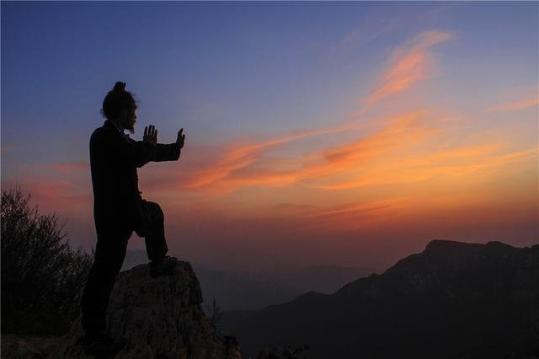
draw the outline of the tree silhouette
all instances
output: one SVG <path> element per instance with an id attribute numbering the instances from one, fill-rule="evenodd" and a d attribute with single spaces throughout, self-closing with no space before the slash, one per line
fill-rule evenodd
<path id="1" fill-rule="evenodd" d="M 60 334 L 67 331 L 72 321 L 78 314 L 81 290 L 91 264 L 91 257 L 80 250 L 70 248 L 66 235 L 54 214 L 40 215 L 35 207 L 30 207 L 30 196 L 23 193 L 19 187 L 2 191 L 1 200 L 1 265 L 2 291 L 1 295 L 2 333 L 49 334 Z"/>

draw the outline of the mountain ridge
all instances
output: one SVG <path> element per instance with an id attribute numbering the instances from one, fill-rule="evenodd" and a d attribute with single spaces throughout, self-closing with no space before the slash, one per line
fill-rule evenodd
<path id="1" fill-rule="evenodd" d="M 528 355 L 539 355 L 539 245 L 518 248 L 497 241 L 484 244 L 435 240 L 428 243 L 422 252 L 407 256 L 381 274 L 375 274 L 352 281 L 331 295 L 308 292 L 285 304 L 269 306 L 259 311 L 244 314 L 236 321 L 233 315 L 225 316 L 223 327 L 225 331 L 236 335 L 248 353 L 269 345 L 307 345 L 311 347 L 308 358 L 338 357 L 343 358 L 407 357 L 422 358 L 455 358 L 464 355 L 471 358 L 503 358 L 505 354 L 524 358 Z"/>

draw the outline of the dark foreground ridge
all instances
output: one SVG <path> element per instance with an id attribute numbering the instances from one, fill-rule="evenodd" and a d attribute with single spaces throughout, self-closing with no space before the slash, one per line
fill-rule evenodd
<path id="1" fill-rule="evenodd" d="M 224 314 L 224 333 L 234 333 L 242 344 L 243 353 L 250 354 L 270 345 L 309 346 L 308 358 L 468 358 L 527 358 L 539 358 L 539 244 L 526 248 L 516 248 L 500 242 L 476 244 L 437 240 L 429 243 L 423 252 L 406 257 L 381 275 L 373 275 L 353 281 L 331 295 L 309 292 L 286 304 L 271 306 L 258 311 Z"/>
<path id="2" fill-rule="evenodd" d="M 202 297 L 198 280 L 190 264 L 179 260 L 172 275 L 168 275 L 152 278 L 147 265 L 140 265 L 120 273 L 111 296 L 107 322 L 110 334 L 114 337 L 123 337 L 127 342 L 126 347 L 114 358 L 118 359 L 137 358 L 149 358 L 230 359 L 240 359 L 241 355 L 237 343 L 233 338 L 226 338 L 219 336 L 201 308 Z M 91 358 L 83 354 L 83 348 L 76 342 L 84 334 L 78 319 L 68 333 L 49 357 L 57 359 L 64 358 Z"/>

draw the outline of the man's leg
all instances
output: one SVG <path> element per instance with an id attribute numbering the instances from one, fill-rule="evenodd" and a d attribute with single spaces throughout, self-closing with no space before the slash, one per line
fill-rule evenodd
<path id="1" fill-rule="evenodd" d="M 142 201 L 143 211 L 146 221 L 146 227 L 143 234 L 145 239 L 146 249 L 148 257 L 152 262 L 160 262 L 165 258 L 168 248 L 165 237 L 164 228 L 164 215 L 162 210 L 158 203 L 147 201 Z"/>
<path id="2" fill-rule="evenodd" d="M 89 336 L 95 336 L 104 334 L 106 327 L 106 314 L 109 298 L 113 288 L 115 280 L 120 270 L 125 257 L 127 244 L 132 232 L 130 229 L 112 228 L 114 226 L 108 226 L 104 229 L 98 230 L 98 239 L 95 252 L 95 259 L 86 283 L 83 294 L 81 305 L 82 316 L 81 320 L 84 331 Z"/>
<path id="3" fill-rule="evenodd" d="M 176 265 L 177 259 L 166 256 L 168 249 L 164 232 L 164 214 L 160 207 L 157 203 L 146 201 L 142 201 L 142 212 L 144 217 L 143 221 L 144 225 L 136 232 L 145 238 L 146 249 L 148 257 L 151 261 L 150 266 L 150 275 L 154 277 L 166 274 L 171 274 Z"/>

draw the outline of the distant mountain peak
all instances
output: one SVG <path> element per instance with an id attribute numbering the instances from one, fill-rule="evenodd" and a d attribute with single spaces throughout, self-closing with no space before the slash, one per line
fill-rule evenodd
<path id="1" fill-rule="evenodd" d="M 429 242 L 425 248 L 425 252 L 440 251 L 446 251 L 474 249 L 487 248 L 492 249 L 496 248 L 502 250 L 509 250 L 516 248 L 512 246 L 498 241 L 491 241 L 485 244 L 481 243 L 475 243 L 461 242 L 449 240 L 436 239 Z"/>
<path id="2" fill-rule="evenodd" d="M 482 244 L 474 243 L 467 243 L 449 240 L 436 239 L 429 242 L 425 248 L 425 252 L 426 251 L 451 250 L 468 248 L 482 246 Z"/>

